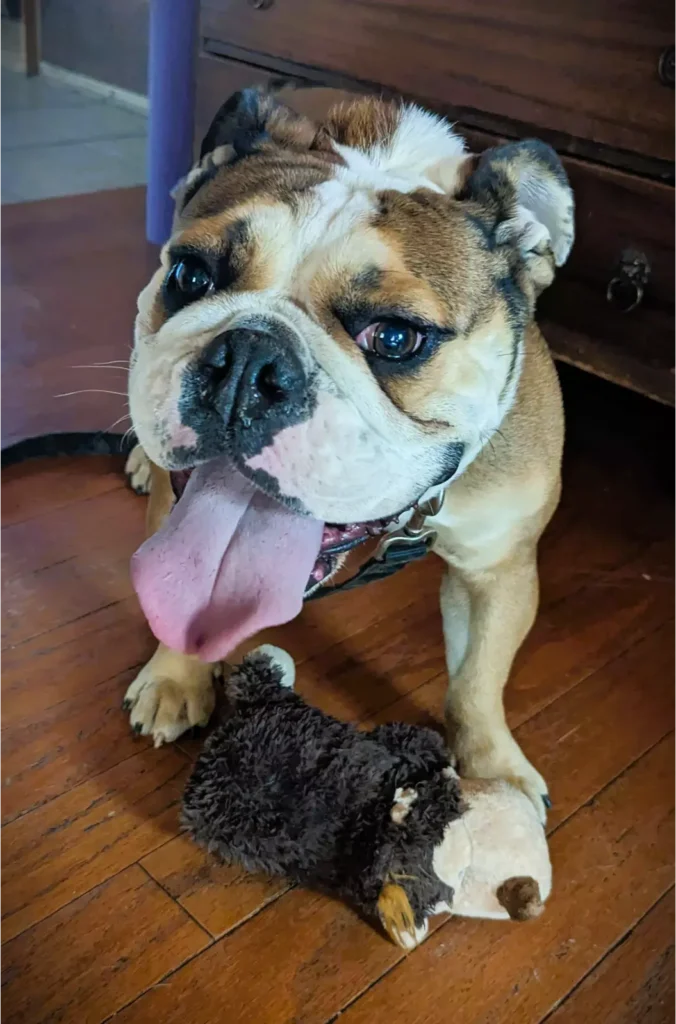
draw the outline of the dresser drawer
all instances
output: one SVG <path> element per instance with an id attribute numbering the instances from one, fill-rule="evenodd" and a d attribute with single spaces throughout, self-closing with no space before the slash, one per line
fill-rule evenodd
<path id="1" fill-rule="evenodd" d="M 569 0 L 565 3 L 541 0 L 361 0 L 353 4 L 343 0 L 202 0 L 202 32 L 208 50 L 224 42 L 249 52 L 253 63 L 280 60 L 326 70 L 421 97 L 430 104 L 443 104 L 529 125 L 531 135 L 541 129 L 658 159 L 673 159 L 673 89 L 662 83 L 658 71 L 661 55 L 673 42 L 673 5 L 656 0 Z"/>
<path id="2" fill-rule="evenodd" d="M 674 394 L 674 189 L 666 185 L 580 161 L 564 160 L 576 197 L 576 241 L 569 261 L 551 288 L 540 299 L 538 317 L 554 353 L 570 362 L 673 405 Z"/>

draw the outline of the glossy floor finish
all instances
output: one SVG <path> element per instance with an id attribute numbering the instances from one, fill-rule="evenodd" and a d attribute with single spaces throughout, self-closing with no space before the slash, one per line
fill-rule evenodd
<path id="1" fill-rule="evenodd" d="M 144 501 L 127 491 L 116 458 L 65 459 L 26 464 L 3 471 L 2 1016 L 4 1024 L 43 1022 L 145 1024 L 329 1024 L 339 1013 L 346 1024 L 587 1024 L 666 1024 L 673 1019 L 673 654 L 673 453 L 664 449 L 673 436 L 672 412 L 568 371 L 564 378 L 568 423 L 564 497 L 541 546 L 542 607 L 536 624 L 518 657 L 507 694 L 508 718 L 526 752 L 549 781 L 553 804 L 548 825 L 556 881 L 544 916 L 525 925 L 440 918 L 425 945 L 407 957 L 344 906 L 328 898 L 216 864 L 178 832 L 178 804 L 198 739 L 158 750 L 131 734 L 120 706 L 126 686 L 153 647 L 128 583 L 128 559 L 143 534 Z M 391 580 L 308 605 L 299 619 L 273 634 L 297 658 L 301 693 L 329 712 L 364 724 L 397 719 L 440 725 L 445 675 L 437 597 L 441 565 L 432 557 Z M 54 424 L 54 407 L 28 415 L 51 376 L 72 376 L 70 337 L 95 300 L 97 274 L 91 269 L 86 296 L 72 284 L 72 273 L 86 253 L 84 211 L 68 257 L 69 274 L 44 262 L 43 296 L 56 273 L 52 302 L 30 307 L 30 335 L 11 307 L 4 370 L 13 375 L 15 393 L 6 427 L 13 435 Z M 134 249 L 108 284 L 110 310 L 132 306 L 142 256 Z M 122 355 L 128 343 L 113 312 L 91 336 L 90 362 Z M 115 245 L 123 245 L 123 216 L 135 213 L 135 198 L 113 193 L 98 218 L 115 221 Z M 25 273 L 24 284 L 7 292 L 10 307 L 37 294 L 21 255 L 22 233 L 15 225 L 11 262 Z M 43 341 L 62 318 L 76 328 L 58 327 L 59 346 Z M 33 359 L 21 355 L 27 336 L 33 339 Z"/>

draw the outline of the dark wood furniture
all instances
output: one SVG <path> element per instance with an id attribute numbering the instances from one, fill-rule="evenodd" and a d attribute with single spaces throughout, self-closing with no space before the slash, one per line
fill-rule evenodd
<path id="1" fill-rule="evenodd" d="M 673 405 L 674 375 L 674 192 L 673 188 L 674 6 L 661 0 L 569 0 L 564 5 L 553 0 L 321 0 L 202 0 L 196 103 L 196 133 L 200 138 L 217 107 L 230 92 L 256 82 L 287 81 L 290 85 L 315 86 L 291 93 L 291 104 L 311 114 L 322 112 L 339 92 L 372 91 L 409 96 L 458 122 L 477 150 L 504 138 L 538 136 L 553 144 L 564 159 L 577 194 L 577 242 L 570 262 L 541 302 L 540 319 L 555 354 L 562 359 Z"/>

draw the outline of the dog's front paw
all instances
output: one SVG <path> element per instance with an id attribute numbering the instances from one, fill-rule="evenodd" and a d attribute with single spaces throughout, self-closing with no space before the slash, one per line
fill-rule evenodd
<path id="1" fill-rule="evenodd" d="M 151 469 L 150 462 L 144 450 L 138 443 L 131 451 L 127 459 L 125 466 L 125 474 L 130 487 L 137 494 L 142 495 L 146 495 L 150 493 L 151 483 Z"/>
<path id="2" fill-rule="evenodd" d="M 130 711 L 130 723 L 133 731 L 144 736 L 152 736 L 155 747 L 174 741 L 191 727 L 207 725 L 214 708 L 215 698 L 211 666 L 187 660 L 183 663 L 183 671 L 169 673 L 162 663 L 163 659 L 156 654 L 130 685 L 126 693 L 123 704 L 124 709 Z"/>
<path id="3" fill-rule="evenodd" d="M 505 779 L 520 789 L 529 797 L 542 823 L 546 822 L 546 811 L 551 805 L 545 780 L 529 762 L 508 730 L 495 736 L 487 737 L 467 731 L 460 730 L 454 734 L 451 745 L 452 754 L 460 775 L 469 778 L 491 779 L 496 778 Z"/>

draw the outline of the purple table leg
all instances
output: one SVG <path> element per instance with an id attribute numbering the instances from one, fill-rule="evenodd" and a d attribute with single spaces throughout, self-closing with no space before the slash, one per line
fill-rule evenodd
<path id="1" fill-rule="evenodd" d="M 146 207 L 146 230 L 148 241 L 162 245 L 170 235 L 173 212 L 170 190 L 192 165 L 194 120 L 194 61 L 197 42 L 198 6 L 195 0 L 150 0 L 148 81 L 149 85 L 148 180 Z"/>

